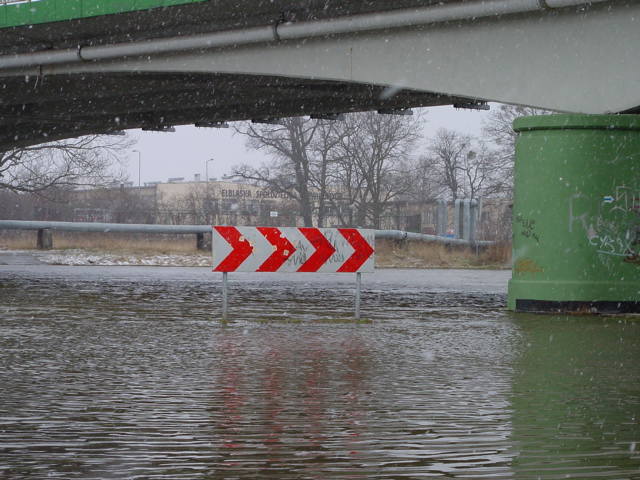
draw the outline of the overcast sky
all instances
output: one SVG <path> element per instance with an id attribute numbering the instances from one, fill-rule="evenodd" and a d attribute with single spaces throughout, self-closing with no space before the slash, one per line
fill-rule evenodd
<path id="1" fill-rule="evenodd" d="M 204 180 L 207 160 L 213 158 L 208 164 L 209 176 L 219 178 L 229 173 L 232 166 L 245 162 L 258 166 L 267 159 L 262 153 L 246 148 L 244 136 L 233 134 L 233 129 L 196 128 L 192 126 L 176 127 L 175 133 L 145 132 L 133 129 L 129 134 L 138 141 L 128 156 L 128 171 L 131 182 L 138 183 L 138 153 L 133 150 L 140 150 L 140 180 L 142 184 L 152 181 L 166 182 L 170 177 L 183 177 L 187 180 L 194 180 L 194 174 L 200 174 Z M 425 115 L 424 137 L 428 138 L 442 127 L 474 135 L 479 134 L 482 124 L 482 120 L 490 112 L 482 111 L 455 109 L 451 106 L 420 109 Z"/>

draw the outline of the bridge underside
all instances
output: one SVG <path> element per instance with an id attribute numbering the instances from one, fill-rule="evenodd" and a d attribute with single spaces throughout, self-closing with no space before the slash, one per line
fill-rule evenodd
<path id="1" fill-rule="evenodd" d="M 63 73 L 42 76 L 39 72 L 24 72 L 28 75 L 0 77 L 0 150 L 74 136 L 135 128 L 154 128 L 164 126 L 244 120 L 301 115 L 317 115 L 377 109 L 397 109 L 469 102 L 469 98 L 408 89 L 397 91 L 391 98 L 385 99 L 385 87 L 372 84 L 310 78 L 296 78 L 252 73 L 152 72 L 130 71 L 104 72 L 96 65 L 97 72 Z M 66 21 L 7 28 L 0 34 L 0 56 L 83 46 L 97 46 L 125 42 L 174 37 L 258 26 L 279 21 L 300 22 L 390 9 L 388 0 L 360 2 L 329 0 L 302 0 L 293 4 L 286 0 L 216 0 L 218 1 L 183 5 Z M 452 2 L 457 0 L 397 0 L 391 9 L 398 9 Z"/>
<path id="2" fill-rule="evenodd" d="M 316 115 L 374 109 L 394 109 L 468 102 L 472 100 L 498 101 L 579 113 L 638 112 L 640 101 L 640 32 L 636 19 L 640 18 L 640 1 L 608 1 L 578 8 L 541 9 L 513 14 L 463 18 L 392 28 L 381 28 L 307 35 L 307 25 L 312 29 L 328 15 L 361 13 L 383 8 L 388 2 L 346 2 L 342 9 L 334 1 L 334 11 L 321 8 L 326 2 L 309 0 L 294 11 L 284 10 L 286 2 L 242 1 L 222 16 L 215 6 L 226 2 L 206 2 L 189 6 L 207 12 L 212 23 L 165 18 L 166 32 L 143 28 L 135 39 L 131 35 L 132 19 L 108 35 L 100 18 L 86 21 L 73 37 L 52 41 L 57 25 L 34 26 L 34 36 L 14 28 L 10 33 L 32 39 L 23 52 L 0 57 L 0 149 L 78 135 L 141 127 L 158 127 L 185 124 L 302 115 Z M 132 51 L 147 38 L 162 38 L 158 44 L 184 40 L 179 28 L 197 36 L 206 31 L 232 38 L 227 43 L 203 44 L 179 50 Z M 13 59 L 33 50 L 46 54 L 71 46 L 78 38 L 90 45 L 80 53 L 68 49 L 69 61 L 30 65 L 2 67 L 3 58 Z M 277 19 L 284 21 L 278 34 L 256 41 L 245 41 L 260 28 L 270 34 Z M 453 2 L 433 8 L 480 8 L 487 2 Z M 123 44 L 127 54 L 114 55 L 109 42 L 131 39 Z M 6 54 L 12 50 L 7 40 L 0 48 Z M 417 3 L 407 0 L 396 6 L 411 6 Z M 157 10 L 153 16 L 178 10 Z M 86 24 L 96 27 L 92 37 Z M 125 19 L 148 14 L 135 12 Z"/>
<path id="3" fill-rule="evenodd" d="M 380 11 L 388 11 L 439 4 L 455 3 L 460 0 L 369 0 L 365 1 L 342 0 L 259 0 L 210 0 L 199 3 L 187 4 L 70 20 L 5 28 L 0 31 L 0 55 L 75 47 L 79 45 L 93 46 L 158 38 L 167 38 L 190 34 L 206 33 L 236 29 L 244 29 L 280 21 L 301 22 Z"/>
<path id="4" fill-rule="evenodd" d="M 14 77 L 3 80 L 3 93 L 13 100 L 0 105 L 0 148 L 34 143 L 34 139 L 43 141 L 94 133 L 135 128 L 161 128 L 165 126 L 244 120 L 255 120 L 302 115 L 324 115 L 337 112 L 350 112 L 376 109 L 396 110 L 411 106 L 434 106 L 468 101 L 464 98 L 417 91 L 401 90 L 386 98 L 388 90 L 380 86 L 359 83 L 256 75 L 189 73 L 153 73 L 96 73 L 31 77 L 25 82 L 25 77 Z"/>

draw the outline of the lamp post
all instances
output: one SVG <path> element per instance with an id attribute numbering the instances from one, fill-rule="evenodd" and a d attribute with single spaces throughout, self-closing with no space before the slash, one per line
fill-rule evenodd
<path id="1" fill-rule="evenodd" d="M 211 158 L 207 160 L 206 159 L 205 168 L 205 180 L 208 184 L 209 183 L 208 166 L 209 162 L 214 161 L 214 160 L 215 159 Z"/>
<path id="2" fill-rule="evenodd" d="M 138 154 L 138 183 L 139 189 L 141 186 L 141 152 L 138 150 L 134 150 L 132 151 Z"/>

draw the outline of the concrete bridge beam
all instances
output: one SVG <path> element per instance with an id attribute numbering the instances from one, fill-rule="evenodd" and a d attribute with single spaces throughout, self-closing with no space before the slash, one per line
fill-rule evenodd
<path id="1" fill-rule="evenodd" d="M 381 85 L 510 103 L 528 105 L 569 112 L 600 113 L 628 111 L 640 106 L 640 83 L 634 80 L 640 72 L 640 27 L 640 3 L 629 0 L 622 2 L 607 2 L 595 4 L 578 12 L 573 8 L 558 10 L 540 10 L 509 16 L 478 18 L 382 30 L 356 32 L 262 43 L 244 42 L 240 31 L 233 47 L 187 50 L 172 54 L 161 53 L 135 57 L 133 47 L 127 58 L 88 61 L 83 63 L 43 66 L 42 75 L 100 72 L 200 72 L 282 76 L 292 78 L 311 78 Z"/>
<path id="2" fill-rule="evenodd" d="M 640 2 L 633 0 L 586 2 L 579 0 L 492 0 L 468 2 L 449 1 L 442 4 L 323 19 L 275 23 L 210 33 L 63 49 L 0 56 L 0 81 L 4 87 L 0 111 L 0 147 L 32 144 L 71 136 L 149 126 L 287 116 L 453 104 L 477 100 L 505 102 L 580 113 L 640 112 L 640 48 Z"/>

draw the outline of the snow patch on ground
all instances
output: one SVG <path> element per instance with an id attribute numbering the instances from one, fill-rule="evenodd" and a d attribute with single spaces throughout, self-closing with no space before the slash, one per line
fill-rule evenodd
<path id="1" fill-rule="evenodd" d="M 29 251 L 33 255 L 41 261 L 47 264 L 56 265 L 69 265 L 84 266 L 88 265 L 111 266 L 211 266 L 212 262 L 211 254 L 141 254 L 105 253 L 88 252 L 80 249 L 75 249 L 71 250 Z"/>

